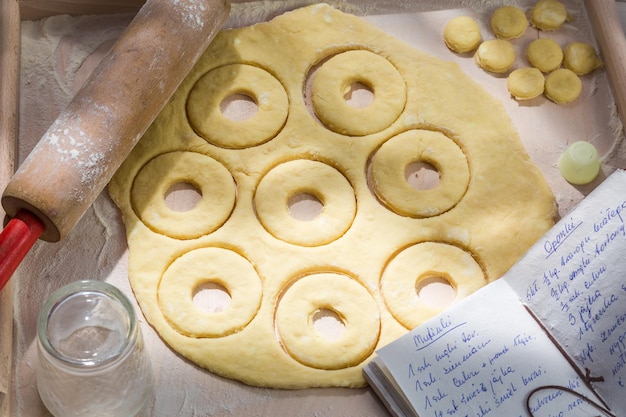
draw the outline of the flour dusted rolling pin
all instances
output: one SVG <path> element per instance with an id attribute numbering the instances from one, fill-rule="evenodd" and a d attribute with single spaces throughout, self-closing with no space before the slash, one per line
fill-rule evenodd
<path id="1" fill-rule="evenodd" d="M 226 20 L 230 7 L 229 0 L 148 0 L 85 84 L 45 134 L 11 179 L 2 196 L 2 205 L 11 219 L 0 236 L 0 290 L 12 274 L 37 238 L 52 242 L 61 240 L 68 234 L 106 185 L 142 135 L 169 99 Z"/>

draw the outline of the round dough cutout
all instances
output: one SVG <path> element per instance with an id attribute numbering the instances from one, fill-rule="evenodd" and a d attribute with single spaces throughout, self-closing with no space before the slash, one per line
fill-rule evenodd
<path id="1" fill-rule="evenodd" d="M 331 242 L 342 236 L 350 227 L 356 214 L 356 200 L 353 188 L 347 179 L 336 169 L 322 162 L 301 159 L 287 162 L 273 168 L 262 178 L 257 188 L 254 199 L 257 216 L 266 230 L 275 237 L 290 243 L 303 246 L 320 246 Z M 299 195 L 310 195 L 319 201 L 322 207 L 319 215 L 310 220 L 301 220 L 290 214 L 289 201 Z"/>
<path id="2" fill-rule="evenodd" d="M 402 76 L 392 63 L 380 55 L 364 50 L 352 50 L 335 55 L 322 64 L 312 80 L 312 104 L 316 115 L 325 126 L 335 132 L 350 136 L 363 136 L 379 132 L 391 126 L 398 118 L 404 109 L 407 96 L 406 85 Z M 373 97 L 372 103 L 364 107 L 357 107 L 350 104 L 346 99 L 346 95 L 355 84 L 365 85 L 372 93 Z"/>
<path id="3" fill-rule="evenodd" d="M 408 329 L 413 329 L 425 321 L 444 310 L 448 305 L 437 306 L 417 295 L 422 281 L 436 279 L 448 282 L 455 292 L 455 300 L 460 300 L 487 284 L 483 270 L 470 253 L 456 246 L 450 244 L 434 242 L 422 242 L 409 247 L 398 253 L 389 263 L 383 273 L 381 283 L 381 290 L 389 310 L 397 321 Z"/>
<path id="4" fill-rule="evenodd" d="M 457 16 L 449 21 L 444 29 L 444 41 L 449 49 L 458 53 L 466 53 L 476 51 L 482 40 L 482 36 L 480 28 L 476 20 L 469 16 Z"/>
<path id="5" fill-rule="evenodd" d="M 521 37 L 525 32 L 528 26 L 528 20 L 524 11 L 517 7 L 513 6 L 503 6 L 496 9 L 492 14 L 490 22 L 491 28 L 495 36 L 500 39 L 509 40 Z"/>
<path id="6" fill-rule="evenodd" d="M 463 197 L 469 185 L 470 175 L 469 166 L 463 150 L 452 140 L 441 132 L 422 130 L 410 130 L 389 139 L 376 151 L 372 159 L 371 170 L 371 180 L 375 194 L 394 212 L 407 217 L 422 218 L 435 216 L 447 211 L 456 205 Z M 417 162 L 423 162 L 435 168 L 439 175 L 439 181 L 436 187 L 429 189 L 414 189 L 406 179 L 407 166 Z"/>
<path id="7" fill-rule="evenodd" d="M 557 0 L 539 0 L 533 7 L 530 12 L 530 21 L 532 25 L 538 29 L 546 31 L 552 31 L 560 28 L 569 18 L 565 5 Z"/>
<path id="8" fill-rule="evenodd" d="M 526 53 L 528 61 L 532 66 L 544 73 L 549 73 L 560 67 L 564 57 L 563 50 L 557 42 L 549 38 L 540 38 L 531 42 L 528 47 Z"/>
<path id="9" fill-rule="evenodd" d="M 578 75 L 585 75 L 603 66 L 603 63 L 593 46 L 589 44 L 581 42 L 573 42 L 566 46 L 564 54 L 564 64 L 565 68 L 569 69 Z"/>
<path id="10" fill-rule="evenodd" d="M 516 57 L 516 53 L 513 44 L 509 41 L 501 39 L 493 39 L 481 43 L 474 56 L 476 63 L 484 70 L 495 73 L 506 73 L 513 67 Z"/>
<path id="11" fill-rule="evenodd" d="M 177 239 L 193 239 L 211 233 L 223 225 L 230 216 L 234 208 L 236 200 L 236 186 L 232 176 L 226 167 L 212 158 L 203 154 L 192 152 L 177 151 L 157 156 L 146 164 L 136 176 L 131 189 L 131 203 L 137 216 L 153 231 Z M 170 208 L 165 201 L 167 192 L 172 186 L 183 183 L 191 185 L 198 190 L 201 197 L 194 207 L 186 211 L 177 211 Z"/>
<path id="12" fill-rule="evenodd" d="M 320 273 L 305 276 L 299 279 L 287 289 L 279 300 L 276 311 L 276 321 L 277 331 L 284 348 L 295 360 L 309 367 L 331 370 L 347 368 L 358 365 L 372 353 L 378 341 L 380 330 L 380 318 L 376 302 L 364 286 L 346 275 L 335 273 Z M 340 318 L 344 326 L 344 331 L 339 337 L 331 339 L 321 334 L 314 328 L 313 317 L 319 310 L 330 310 Z"/>
<path id="13" fill-rule="evenodd" d="M 553 72 L 546 77 L 545 84 L 545 95 L 551 100 L 558 104 L 565 104 L 575 101 L 580 95 L 582 91 L 582 83 L 579 77 L 572 71 L 564 67 Z"/>
<path id="14" fill-rule="evenodd" d="M 507 80 L 507 87 L 511 95 L 517 100 L 526 100 L 535 98 L 544 93 L 545 77 L 539 69 L 535 68 L 520 68 L 511 72 Z"/>
<path id="15" fill-rule="evenodd" d="M 280 82 L 268 72 L 256 66 L 244 64 L 232 64 L 213 69 L 199 79 L 191 90 L 186 105 L 187 117 L 192 128 L 202 137 L 210 143 L 224 148 L 239 149 L 255 146 L 271 140 L 280 132 L 286 121 L 288 113 L 289 101 L 286 91 Z M 222 111 L 222 104 L 229 99 L 238 96 L 249 97 L 256 105 L 256 111 L 251 116 L 240 119 L 229 118 Z"/>
<path id="16" fill-rule="evenodd" d="M 262 293 L 262 282 L 255 269 L 244 257 L 230 250 L 218 247 L 207 247 L 190 251 L 175 260 L 164 273 L 158 288 L 158 298 L 161 311 L 171 326 L 178 332 L 189 337 L 200 338 L 223 337 L 241 330 L 254 318 L 260 306 Z M 203 285 L 209 283 L 213 283 L 225 288 L 232 300 L 224 310 L 217 312 L 207 312 L 196 306 L 193 301 L 194 292 Z"/>

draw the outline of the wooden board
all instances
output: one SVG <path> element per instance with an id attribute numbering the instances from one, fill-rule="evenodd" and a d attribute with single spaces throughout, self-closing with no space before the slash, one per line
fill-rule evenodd
<path id="1" fill-rule="evenodd" d="M 12 174 L 16 152 L 17 140 L 17 107 L 19 92 L 18 85 L 18 65 L 20 40 L 19 21 L 20 17 L 17 0 L 3 1 L 0 5 L 0 72 L 0 133 L 0 188 L 3 189 Z M 10 282 L 0 293 L 0 416 L 8 416 L 10 395 L 13 341 L 13 287 Z M 0 216 L 4 219 L 4 212 L 0 207 Z"/>
<path id="2" fill-rule="evenodd" d="M 273 390 L 243 386 L 239 383 L 222 379 L 198 370 L 170 351 L 158 338 L 149 326 L 143 325 L 154 358 L 161 398 L 157 399 L 142 416 L 189 415 L 242 415 L 339 416 L 343 415 L 384 416 L 386 412 L 373 394 L 367 389 L 356 390 L 334 389 L 291 391 Z M 79 235 L 92 234 L 122 237 L 124 232 L 116 210 L 104 196 L 87 215 L 86 221 L 79 225 L 77 232 L 59 245 L 38 244 L 17 277 L 24 282 L 42 284 L 30 286 L 29 305 L 36 305 L 44 299 L 50 290 L 70 281 L 83 278 L 107 279 L 110 275 L 125 276 L 126 260 L 123 246 L 105 241 L 96 240 L 97 247 L 86 247 Z M 36 394 L 34 374 L 33 324 L 37 312 L 20 309 L 27 290 L 10 288 L 0 296 L 0 393 L 9 389 L 11 378 L 8 371 L 19 369 L 20 379 L 10 396 L 11 409 L 6 400 L 0 405 L 0 417 L 10 416 L 27 417 L 48 415 L 39 402 Z M 21 1 L 18 9 L 16 0 L 1 0 L 2 51 L 19 44 L 19 38 L 7 41 L 5 33 L 19 33 L 19 18 L 29 19 L 61 13 L 86 14 L 114 11 L 135 11 L 142 1 L 73 0 L 59 1 L 42 0 Z M 602 50 L 619 113 L 623 116 L 626 93 L 622 79 L 625 74 L 623 36 L 613 0 L 587 0 L 589 20 L 594 26 L 595 36 Z M 3 110 L 9 108 L 12 112 L 2 112 L 0 146 L 0 169 L 8 169 L 14 159 L 12 139 L 17 133 L 16 123 L 17 105 L 17 85 L 16 78 L 18 57 L 16 48 L 11 55 L 1 57 L 13 62 L 1 62 L 0 73 Z M 367 13 L 375 24 L 396 26 L 390 28 L 393 34 L 410 42 L 415 35 L 411 26 L 431 16 L 411 14 L 434 9 L 454 9 L 464 1 L 415 2 L 408 0 L 390 8 L 372 6 Z M 621 132 L 615 132 L 602 142 L 606 170 L 626 165 Z M 552 185 L 560 193 L 563 212 L 595 186 L 575 188 L 565 186 L 550 167 Z M 563 131 L 560 146 L 582 136 L 567 127 L 568 115 L 555 117 L 566 125 L 554 127 L 556 133 Z M 78 85 L 106 49 L 106 44 L 87 58 L 90 62 L 81 67 L 74 83 Z M 534 104 L 514 109 L 516 123 L 520 124 L 533 119 Z M 44 126 L 34 126 L 30 120 L 23 120 L 20 135 L 38 136 Z M 15 304 L 21 327 L 16 341 L 11 343 L 13 333 L 12 300 Z M 281 3 L 270 15 L 305 4 L 307 0 L 294 0 Z M 75 269 L 75 260 L 81 258 L 97 259 L 93 266 L 81 271 Z M 261 2 L 250 1 L 248 11 L 258 11 L 259 15 L 267 14 Z M 549 165 L 551 160 L 540 150 L 534 149 L 532 154 L 544 165 Z M 476 71 L 493 88 L 499 88 L 503 80 L 496 77 L 488 78 Z M 54 110 L 63 104 L 52 102 L 54 98 L 45 96 L 42 103 Z M 237 19 L 234 15 L 230 25 L 254 23 L 256 18 Z M 547 126 L 537 126 L 537 144 L 546 134 Z M 587 123 L 597 123 L 593 112 L 601 111 L 590 107 Z M 590 125 L 587 135 L 593 136 L 605 131 Z M 94 227 L 103 217 L 115 219 L 110 224 Z M 438 44 L 436 52 L 448 56 L 448 52 Z M 0 171 L 0 182 L 7 179 L 10 173 Z M 131 293 L 127 283 L 119 282 L 125 293 Z M 466 66 L 464 58 L 449 56 Z M 119 17 L 115 24 L 122 26 L 125 18 Z M 58 61 L 60 72 L 67 62 Z M 51 114 L 41 115 L 44 120 L 51 118 Z M 93 22 L 106 24 L 105 18 Z M 569 0 L 581 4 L 583 0 Z M 188 378 L 180 377 L 188 371 Z M 14 360 L 10 360 L 12 349 Z"/>

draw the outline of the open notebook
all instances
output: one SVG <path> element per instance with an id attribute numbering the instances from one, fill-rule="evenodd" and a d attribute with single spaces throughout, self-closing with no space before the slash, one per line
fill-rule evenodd
<path id="1" fill-rule="evenodd" d="M 402 337 L 379 350 L 376 357 L 364 370 L 366 378 L 393 415 L 431 417 L 459 416 L 483 417 L 487 416 L 528 417 L 626 416 L 626 171 L 616 171 L 534 245 L 504 277 L 488 285 Z"/>

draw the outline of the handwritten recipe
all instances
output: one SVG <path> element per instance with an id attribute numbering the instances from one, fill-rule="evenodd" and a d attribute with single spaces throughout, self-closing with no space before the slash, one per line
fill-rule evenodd
<path id="1" fill-rule="evenodd" d="M 378 355 L 420 417 L 468 416 L 475 417 L 495 416 L 534 417 L 626 415 L 626 260 L 626 173 L 617 170 L 567 217 L 563 219 L 549 232 L 501 279 L 490 284 L 405 336 L 378 351 Z"/>

